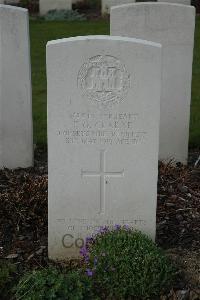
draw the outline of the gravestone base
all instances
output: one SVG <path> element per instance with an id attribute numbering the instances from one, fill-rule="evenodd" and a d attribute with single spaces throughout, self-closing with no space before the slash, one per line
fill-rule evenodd
<path id="1" fill-rule="evenodd" d="M 72 8 L 72 0 L 39 0 L 39 3 L 40 15 L 44 15 L 48 13 L 51 10 L 71 10 Z"/>

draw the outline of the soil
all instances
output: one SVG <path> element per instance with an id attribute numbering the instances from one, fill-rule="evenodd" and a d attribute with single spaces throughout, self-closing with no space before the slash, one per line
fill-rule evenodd
<path id="1" fill-rule="evenodd" d="M 182 300 L 187 299 L 195 300 L 200 299 L 200 157 L 199 159 L 200 151 L 196 150 L 190 151 L 189 163 L 187 167 L 180 164 L 175 164 L 171 162 L 167 164 L 159 163 L 158 197 L 157 214 L 157 236 L 156 243 L 165 250 L 180 270 L 177 282 L 169 294 L 161 297 L 160 299 Z M 47 203 L 48 176 L 47 175 L 47 158 L 46 149 L 36 149 L 35 154 L 35 164 L 33 168 L 12 170 L 5 169 L 0 171 L 0 258 L 9 260 L 15 263 L 18 267 L 19 273 L 23 273 L 29 269 L 44 267 L 51 263 L 48 259 L 47 250 L 47 216 L 48 212 Z"/>

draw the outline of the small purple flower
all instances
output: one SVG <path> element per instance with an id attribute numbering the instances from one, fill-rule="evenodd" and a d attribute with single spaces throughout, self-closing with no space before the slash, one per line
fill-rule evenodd
<path id="1" fill-rule="evenodd" d="M 80 255 L 84 257 L 88 255 L 88 251 L 86 247 L 82 247 L 80 250 Z"/>
<path id="2" fill-rule="evenodd" d="M 104 226 L 104 232 L 108 232 L 109 231 L 109 227 L 108 226 Z"/>
<path id="3" fill-rule="evenodd" d="M 84 260 L 86 264 L 89 263 L 89 256 L 85 256 L 84 259 Z"/>
<path id="4" fill-rule="evenodd" d="M 92 277 L 93 275 L 93 271 L 90 269 L 86 269 L 86 272 L 88 277 Z"/>
<path id="5" fill-rule="evenodd" d="M 86 237 L 86 245 L 92 242 L 93 240 L 93 238 L 91 237 Z"/>
<path id="6" fill-rule="evenodd" d="M 125 224 L 124 227 L 127 231 L 128 230 L 130 229 L 128 224 Z"/>
<path id="7" fill-rule="evenodd" d="M 106 226 L 101 226 L 97 231 L 97 233 L 102 234 L 108 232 L 109 228 Z"/>
<path id="8" fill-rule="evenodd" d="M 115 230 L 120 230 L 121 226 L 118 224 L 117 224 L 114 226 Z"/>

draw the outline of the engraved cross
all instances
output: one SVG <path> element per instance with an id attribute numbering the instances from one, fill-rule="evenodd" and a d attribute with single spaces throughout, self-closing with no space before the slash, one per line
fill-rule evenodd
<path id="1" fill-rule="evenodd" d="M 112 177 L 119 178 L 124 176 L 124 170 L 117 172 L 107 172 L 106 169 L 106 160 L 105 153 L 106 155 L 106 150 L 100 150 L 100 171 L 94 172 L 96 171 L 85 171 L 81 170 L 81 173 L 82 177 L 99 177 L 100 179 L 100 214 L 103 214 L 105 211 L 105 205 L 106 183 L 106 178 L 108 177 Z"/>

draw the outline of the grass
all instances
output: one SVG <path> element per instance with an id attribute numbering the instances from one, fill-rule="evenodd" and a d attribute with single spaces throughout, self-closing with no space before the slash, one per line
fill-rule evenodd
<path id="1" fill-rule="evenodd" d="M 109 21 L 98 21 L 66 22 L 56 21 L 58 22 L 32 21 L 30 23 L 31 49 L 32 69 L 33 100 L 34 140 L 37 145 L 43 145 L 47 143 L 47 130 L 46 93 L 46 67 L 45 59 L 46 43 L 51 40 L 81 35 L 109 34 Z M 191 110 L 190 139 L 190 147 L 200 147 L 200 87 L 199 89 L 200 81 L 200 17 L 197 17 L 197 21 L 195 39 L 194 64 L 193 69 L 192 105 Z"/>

